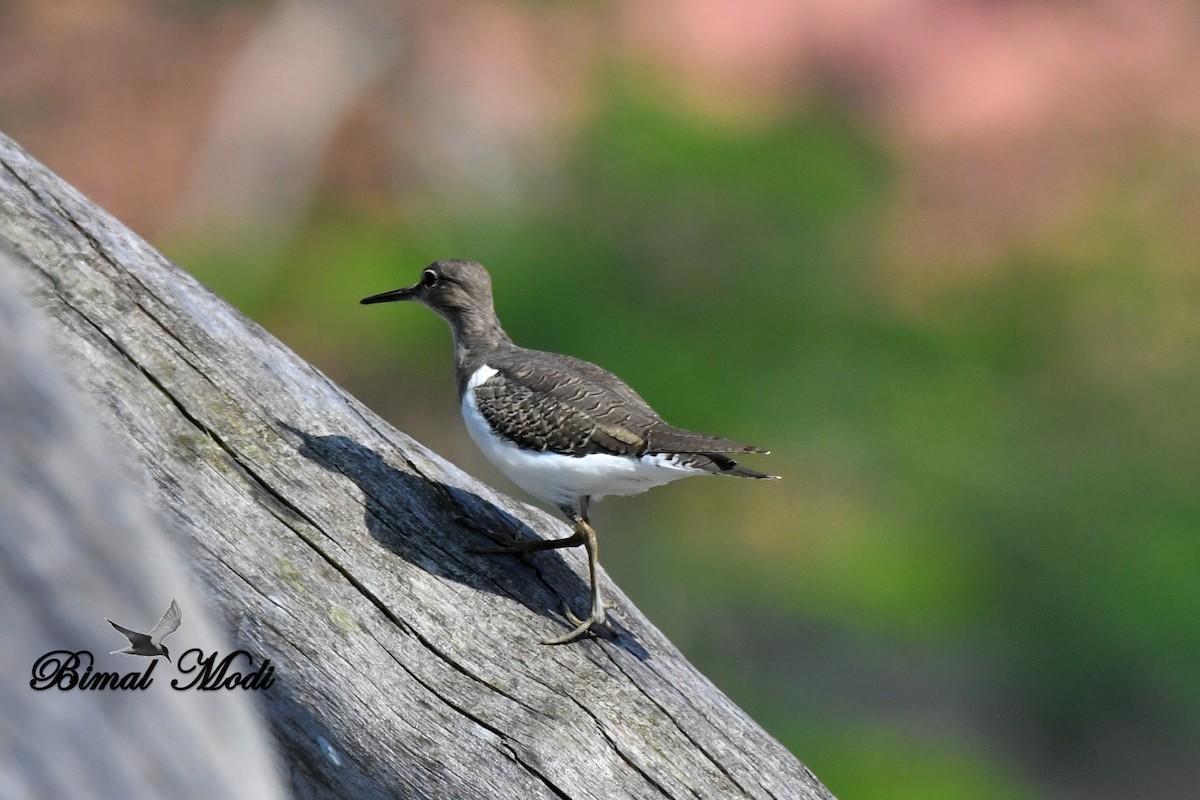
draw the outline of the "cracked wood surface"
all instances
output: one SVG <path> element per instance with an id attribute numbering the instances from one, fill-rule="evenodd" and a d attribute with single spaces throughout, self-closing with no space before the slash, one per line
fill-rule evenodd
<path id="1" fill-rule="evenodd" d="M 604 576 L 604 590 L 617 604 L 620 638 L 547 648 L 538 641 L 564 628 L 563 602 L 581 607 L 588 593 L 582 553 L 555 551 L 520 559 L 473 555 L 468 548 L 489 543 L 479 527 L 508 537 L 560 537 L 570 533 L 562 522 L 478 483 L 384 421 L 0 135 L 0 242 L 17 256 L 24 287 L 51 324 L 66 375 L 91 398 L 109 435 L 122 441 L 166 531 L 211 595 L 235 644 L 274 661 L 277 683 L 259 696 L 296 796 L 495 798 L 830 798 L 814 776 L 689 664 Z"/>

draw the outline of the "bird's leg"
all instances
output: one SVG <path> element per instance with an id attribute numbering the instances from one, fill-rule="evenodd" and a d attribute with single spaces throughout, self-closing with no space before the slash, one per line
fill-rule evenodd
<path id="1" fill-rule="evenodd" d="M 455 513 L 456 520 L 461 524 L 494 540 L 499 539 L 506 544 L 494 546 L 471 547 L 467 548 L 468 552 L 480 554 L 511 554 L 518 555 L 541 550 L 575 546 L 583 543 L 583 539 L 578 534 L 554 540 L 544 540 L 522 541 L 498 534 L 489 528 L 460 513 Z"/>
<path id="2" fill-rule="evenodd" d="M 571 508 L 569 515 L 577 536 L 581 538 L 587 552 L 591 593 L 591 613 L 586 619 L 580 620 L 568 609 L 564 609 L 570 623 L 576 626 L 573 630 L 563 636 L 545 640 L 542 644 L 551 645 L 566 644 L 577 640 L 588 634 L 597 625 L 607 627 L 606 609 L 611 607 L 603 602 L 597 577 L 598 561 L 598 544 L 595 532 L 586 518 L 588 498 L 584 496 L 580 503 L 582 513 L 577 513 Z"/>
<path id="3" fill-rule="evenodd" d="M 571 536 L 552 540 L 538 540 L 515 542 L 501 546 L 474 547 L 470 548 L 470 552 L 481 554 L 524 554 L 541 550 L 569 547 L 585 544 L 584 538 L 578 531 Z"/>
<path id="4" fill-rule="evenodd" d="M 590 496 L 585 495 L 579 499 L 578 512 L 584 523 L 590 528 L 589 510 L 590 506 Z M 617 607 L 612 603 L 603 603 L 603 609 L 611 609 Z M 594 560 L 598 567 L 598 539 L 596 545 L 594 545 L 596 558 Z M 569 618 L 573 619 L 573 624 L 579 624 L 580 621 L 572 614 L 568 613 Z M 592 573 L 593 584 L 595 584 L 595 579 L 594 568 L 592 568 Z"/>
<path id="5" fill-rule="evenodd" d="M 551 540 L 511 541 L 507 544 L 498 546 L 469 548 L 470 552 L 481 554 L 511 554 L 518 555 L 542 550 L 564 548 L 585 544 L 585 536 L 574 523 L 581 515 L 585 522 L 589 498 L 585 497 L 580 500 L 582 515 L 570 504 L 559 505 L 560 510 L 573 522 L 574 533 L 570 536 Z M 473 522 L 471 526 L 483 533 L 490 533 Z"/>
<path id="6" fill-rule="evenodd" d="M 598 544 L 595 532 L 587 520 L 587 514 L 590 498 L 584 497 L 579 500 L 579 511 L 573 505 L 563 505 L 559 507 L 570 520 L 574 531 L 572 535 L 558 539 L 521 541 L 499 546 L 471 547 L 470 552 L 481 554 L 507 554 L 520 555 L 536 551 L 584 545 L 588 558 L 591 598 L 591 614 L 582 621 L 564 606 L 564 613 L 571 624 L 577 627 L 563 636 L 545 640 L 543 644 L 551 645 L 566 644 L 577 640 L 592 632 L 596 625 L 607 627 L 606 609 L 614 607 L 603 602 L 597 578 L 598 562 Z"/>

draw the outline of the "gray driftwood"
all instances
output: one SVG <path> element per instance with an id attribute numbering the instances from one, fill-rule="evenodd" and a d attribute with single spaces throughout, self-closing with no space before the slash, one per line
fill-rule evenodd
<path id="1" fill-rule="evenodd" d="M 50 326 L 61 368 L 91 403 L 114 448 L 108 464 L 82 458 L 73 465 L 83 475 L 129 469 L 153 508 L 167 544 L 190 564 L 235 645 L 273 660 L 277 683 L 256 696 L 274 733 L 281 766 L 298 797 L 577 798 L 827 798 L 831 796 L 804 766 L 716 689 L 604 578 L 606 594 L 618 603 L 619 639 L 545 648 L 538 641 L 564 630 L 563 601 L 583 608 L 588 587 L 580 553 L 555 551 L 523 559 L 473 555 L 468 548 L 489 543 L 478 527 L 517 538 L 566 536 L 564 523 L 481 485 L 381 419 L 0 135 L 0 245 L 13 253 L 23 287 Z M 145 562 L 130 561 L 131 581 L 148 581 Z M 167 595 L 141 612 L 162 613 Z M 72 553 L 84 570 L 93 553 Z M 115 537 L 96 546 L 129 547 Z M 27 591 L 58 592 L 56 587 L 30 585 Z"/>

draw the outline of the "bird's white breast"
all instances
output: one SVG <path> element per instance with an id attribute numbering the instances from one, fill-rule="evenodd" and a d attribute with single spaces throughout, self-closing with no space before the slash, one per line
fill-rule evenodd
<path id="1" fill-rule="evenodd" d="M 486 458 L 514 483 L 535 497 L 559 506 L 573 503 L 578 497 L 589 496 L 595 501 L 607 495 L 633 495 L 690 475 L 707 474 L 702 470 L 681 465 L 672 455 L 653 454 L 638 458 L 596 453 L 578 457 L 543 451 L 523 450 L 512 442 L 501 438 L 492 430 L 476 404 L 475 389 L 497 374 L 497 370 L 484 364 L 471 375 L 462 397 L 461 410 L 469 434 Z"/>

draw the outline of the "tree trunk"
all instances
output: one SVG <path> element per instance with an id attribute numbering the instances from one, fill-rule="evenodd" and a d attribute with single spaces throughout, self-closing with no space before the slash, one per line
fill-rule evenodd
<path id="1" fill-rule="evenodd" d="M 274 732 L 282 765 L 299 797 L 591 798 L 668 797 L 830 798 L 813 775 L 689 664 L 603 575 L 605 594 L 617 602 L 620 636 L 552 648 L 538 643 L 567 629 L 560 609 L 586 605 L 587 579 L 581 552 L 554 551 L 521 558 L 474 555 L 469 548 L 491 543 L 478 529 L 518 538 L 565 536 L 565 524 L 481 485 L 389 425 L 0 135 L 0 245 L 11 250 L 23 287 L 46 318 L 66 376 L 90 398 L 114 451 L 128 452 L 133 479 L 161 524 L 160 538 L 189 564 L 218 611 L 232 644 L 273 662 L 276 684 L 255 693 Z M 155 566 L 129 559 L 131 582 Z M 72 465 L 84 479 L 98 467 L 82 458 Z M 180 640 L 191 637 L 187 605 Z"/>

